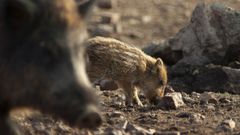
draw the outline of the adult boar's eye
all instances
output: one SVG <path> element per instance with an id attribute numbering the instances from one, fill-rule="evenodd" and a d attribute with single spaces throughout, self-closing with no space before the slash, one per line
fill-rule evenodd
<path id="1" fill-rule="evenodd" d="M 25 29 L 31 27 L 32 24 L 34 19 L 34 16 L 36 12 L 36 4 L 29 0 L 7 0 L 6 2 L 6 6 L 4 11 L 5 15 L 6 25 L 13 31 L 20 31 Z"/>

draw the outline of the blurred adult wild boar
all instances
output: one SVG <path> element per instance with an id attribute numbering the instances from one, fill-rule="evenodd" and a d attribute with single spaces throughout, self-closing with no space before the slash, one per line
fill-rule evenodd
<path id="1" fill-rule="evenodd" d="M 79 5 L 73 0 L 0 0 L 0 134 L 5 135 L 20 134 L 16 128 L 12 126 L 12 122 L 9 117 L 9 113 L 13 108 L 28 107 L 42 111 L 44 113 L 50 114 L 55 117 L 63 120 L 70 125 L 82 128 L 93 128 L 97 127 L 102 123 L 102 119 L 98 110 L 96 98 L 89 81 L 86 75 L 85 66 L 83 55 L 84 49 L 82 43 L 86 36 L 86 27 L 84 21 L 88 13 L 90 8 L 94 1 L 90 0 Z"/>
<path id="2" fill-rule="evenodd" d="M 139 49 L 135 47 L 129 45 L 113 38 L 96 37 L 88 40 L 86 44 L 87 48 L 86 53 L 88 57 L 87 71 L 90 78 L 93 82 L 97 82 L 105 79 L 109 79 L 113 80 L 124 90 L 126 98 L 126 105 L 131 105 L 135 103 L 140 106 L 143 106 L 138 96 L 138 89 L 141 89 L 150 102 L 157 105 L 159 101 L 164 94 L 164 90 L 167 84 L 167 71 L 163 62 L 160 58 L 154 58 L 146 54 Z"/>

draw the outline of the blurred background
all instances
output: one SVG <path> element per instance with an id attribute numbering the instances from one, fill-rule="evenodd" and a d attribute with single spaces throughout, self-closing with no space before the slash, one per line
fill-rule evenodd
<path id="1" fill-rule="evenodd" d="M 191 17 L 192 11 L 199 2 L 211 3 L 215 2 L 219 2 L 225 5 L 236 9 L 240 9 L 240 0 L 98 0 L 98 4 L 94 9 L 94 13 L 91 19 L 91 23 L 89 29 L 92 37 L 97 35 L 102 36 L 110 36 L 121 40 L 128 43 L 133 44 L 137 46 L 142 47 L 152 42 L 160 42 L 165 39 L 169 39 L 183 27 L 185 26 Z"/>

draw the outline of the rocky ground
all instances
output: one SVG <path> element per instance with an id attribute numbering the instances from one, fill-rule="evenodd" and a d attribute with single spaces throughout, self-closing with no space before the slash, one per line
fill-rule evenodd
<path id="1" fill-rule="evenodd" d="M 20 112 L 15 112 L 12 118 L 20 124 L 26 135 L 30 135 L 34 134 L 41 135 L 57 135 L 61 134 L 66 135 L 83 135 L 87 134 L 92 135 L 92 134 L 121 135 L 129 134 L 138 135 L 159 135 L 198 134 L 240 134 L 240 119 L 239 115 L 240 109 L 240 95 L 233 95 L 226 93 L 199 93 L 193 92 L 189 94 L 182 92 L 182 99 L 185 105 L 175 108 L 178 103 L 167 105 L 168 108 L 164 108 L 147 104 L 146 99 L 141 95 L 141 99 L 145 105 L 144 107 L 126 107 L 123 105 L 124 97 L 121 90 L 111 91 L 99 91 L 97 92 L 101 99 L 102 110 L 105 121 L 102 127 L 93 131 L 81 130 L 70 128 L 62 122 L 53 120 L 51 117 L 43 115 L 37 112 L 30 111 Z"/>
<path id="2" fill-rule="evenodd" d="M 174 89 L 181 93 L 173 93 L 179 96 L 172 96 L 169 94 L 173 101 L 166 105 L 152 106 L 148 104 L 144 96 L 139 96 L 145 105 L 144 107 L 126 107 L 123 105 L 124 97 L 121 90 L 109 91 L 104 91 L 96 90 L 100 98 L 100 102 L 103 114 L 105 120 L 102 127 L 93 131 L 81 130 L 71 128 L 62 122 L 54 120 L 50 117 L 31 110 L 17 110 L 12 113 L 12 119 L 19 124 L 26 135 L 75 135 L 96 134 L 119 135 L 131 134 L 140 135 L 150 134 L 161 135 L 169 134 L 173 135 L 184 134 L 240 134 L 240 96 L 227 93 L 198 93 L 193 91 L 202 91 L 197 89 L 186 93 L 179 89 Z M 191 14 L 198 1 L 186 0 L 173 0 L 169 1 L 163 0 L 113 0 L 109 3 L 110 0 L 101 0 L 94 12 L 93 16 L 90 20 L 89 31 L 92 36 L 98 35 L 114 37 L 128 43 L 133 44 L 139 47 L 145 47 L 152 43 L 160 42 L 173 36 L 189 22 Z M 228 6 L 232 7 L 236 9 L 240 9 L 240 0 L 217 0 Z M 207 0 L 206 3 L 210 3 L 214 0 Z"/>

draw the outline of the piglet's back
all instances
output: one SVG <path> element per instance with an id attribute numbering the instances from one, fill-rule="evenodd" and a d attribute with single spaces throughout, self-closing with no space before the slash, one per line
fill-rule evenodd
<path id="1" fill-rule="evenodd" d="M 89 39 L 87 43 L 87 49 L 86 49 L 89 60 L 87 69 L 90 74 L 90 78 L 94 77 L 101 76 L 104 74 L 108 76 L 108 75 L 112 78 L 119 78 L 117 79 L 123 78 L 123 79 L 127 76 L 132 75 L 130 76 L 138 75 L 139 73 L 144 71 L 146 67 L 146 54 L 145 54 L 139 49 L 112 38 L 96 37 L 95 38 Z"/>

